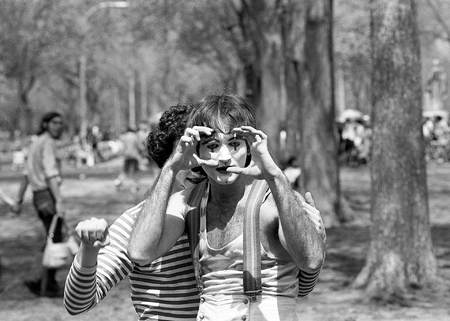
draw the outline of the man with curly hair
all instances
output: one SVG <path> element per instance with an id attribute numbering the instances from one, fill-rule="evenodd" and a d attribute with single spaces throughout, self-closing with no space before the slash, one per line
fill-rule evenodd
<path id="1" fill-rule="evenodd" d="M 141 265 L 134 264 L 128 256 L 127 249 L 131 230 L 142 207 L 143 202 L 124 212 L 110 227 L 104 219 L 92 218 L 81 222 L 77 225 L 76 230 L 82 241 L 80 249 L 75 258 L 66 280 L 64 302 L 67 311 L 72 315 L 79 314 L 92 308 L 104 298 L 110 290 L 122 280 L 128 278 L 131 285 L 131 298 L 139 320 L 153 319 L 164 320 L 195 320 L 198 311 L 199 299 L 188 241 L 186 236 L 182 236 L 171 249 L 162 257 L 149 264 Z M 193 109 L 193 105 L 178 105 L 169 108 L 162 116 L 156 129 L 151 132 L 147 139 L 148 155 L 161 167 L 171 154 L 175 144 L 183 134 L 188 114 Z"/>

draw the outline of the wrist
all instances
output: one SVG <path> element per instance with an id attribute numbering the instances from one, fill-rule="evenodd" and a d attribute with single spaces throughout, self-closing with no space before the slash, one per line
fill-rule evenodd
<path id="1" fill-rule="evenodd" d="M 176 162 L 172 161 L 172 159 L 169 159 L 164 165 L 161 170 L 161 173 L 167 174 L 171 174 L 175 176 L 182 168 L 182 166 Z"/>
<path id="2" fill-rule="evenodd" d="M 272 169 L 268 171 L 264 174 L 264 179 L 268 181 L 274 181 L 278 179 L 286 179 L 284 174 L 282 170 L 278 167 L 277 166 Z"/>
<path id="3" fill-rule="evenodd" d="M 82 241 L 80 245 L 80 252 L 86 256 L 90 256 L 95 255 L 96 257 L 100 249 L 99 247 L 94 247 L 92 244 L 88 243 Z"/>
<path id="4" fill-rule="evenodd" d="M 76 256 L 76 260 L 79 265 L 80 266 L 84 268 L 91 268 L 96 266 L 99 249 L 98 249 L 86 244 L 86 243 L 82 242 L 80 246 L 80 248 Z"/>

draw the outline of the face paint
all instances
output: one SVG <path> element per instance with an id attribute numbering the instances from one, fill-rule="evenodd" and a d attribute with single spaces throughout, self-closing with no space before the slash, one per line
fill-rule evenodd
<path id="1" fill-rule="evenodd" d="M 203 166 L 203 170 L 205 171 L 209 178 L 220 184 L 231 184 L 240 176 L 237 174 L 227 172 L 227 168 L 233 166 L 244 167 L 247 155 L 247 148 L 245 140 L 234 133 L 235 134 L 224 134 L 215 132 L 217 133 L 208 139 L 203 140 L 200 144 L 199 151 L 199 157 L 205 159 L 213 159 L 218 161 L 219 165 L 215 167 Z"/>

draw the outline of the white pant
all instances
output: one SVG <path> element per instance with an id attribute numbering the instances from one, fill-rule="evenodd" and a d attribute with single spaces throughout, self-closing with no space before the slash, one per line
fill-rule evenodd
<path id="1" fill-rule="evenodd" d="M 218 295 L 202 295 L 199 311 L 197 317 L 197 321 L 287 321 L 292 321 L 296 320 L 296 315 L 295 311 L 296 305 L 296 299 L 294 298 L 279 296 L 270 296 L 266 295 L 257 297 L 256 301 L 251 302 L 246 295 L 230 295 L 220 294 Z"/>

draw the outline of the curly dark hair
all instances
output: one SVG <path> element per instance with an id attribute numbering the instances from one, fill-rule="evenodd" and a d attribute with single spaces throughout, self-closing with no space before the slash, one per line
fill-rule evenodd
<path id="1" fill-rule="evenodd" d="M 146 143 L 148 155 L 155 161 L 157 165 L 161 168 L 167 160 L 173 151 L 174 145 L 183 134 L 186 126 L 186 123 L 189 113 L 197 106 L 193 104 L 187 105 L 180 105 L 172 106 L 163 113 L 156 128 L 149 133 Z"/>

